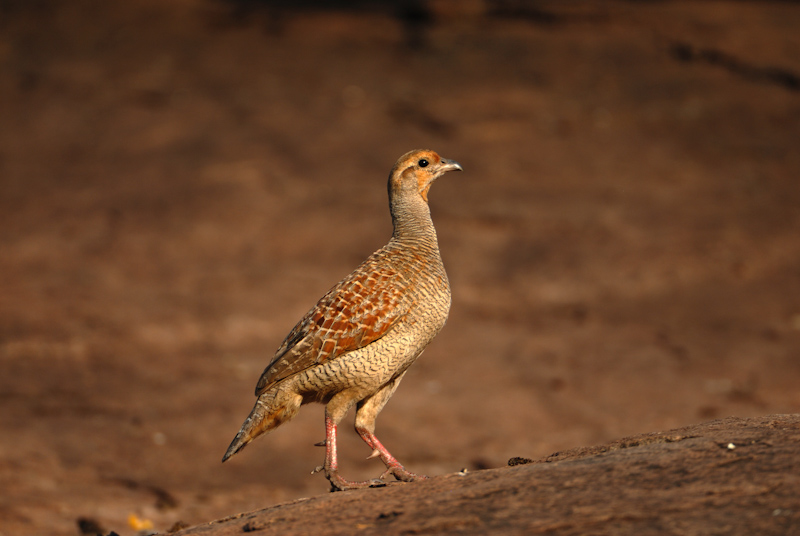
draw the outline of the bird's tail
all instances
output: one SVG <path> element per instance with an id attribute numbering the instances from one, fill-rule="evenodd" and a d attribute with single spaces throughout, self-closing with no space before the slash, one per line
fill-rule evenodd
<path id="1" fill-rule="evenodd" d="M 297 413 L 302 403 L 302 396 L 294 393 L 284 393 L 277 391 L 269 391 L 260 395 L 250 414 L 244 422 L 240 430 L 231 443 L 222 459 L 223 463 L 243 448 L 255 438 L 273 429 L 294 417 Z"/>

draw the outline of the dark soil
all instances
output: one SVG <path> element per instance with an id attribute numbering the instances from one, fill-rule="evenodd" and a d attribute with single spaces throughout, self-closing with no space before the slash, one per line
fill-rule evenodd
<path id="1" fill-rule="evenodd" d="M 310 496 L 313 504 L 444 488 L 503 477 L 527 494 L 533 477 L 612 459 L 601 457 L 500 469 L 512 456 L 539 460 L 551 453 L 734 415 L 742 418 L 800 412 L 800 90 L 800 4 L 793 2 L 523 2 L 428 0 L 390 11 L 368 2 L 281 9 L 271 2 L 133 0 L 126 2 L 0 0 L 0 490 L 0 534 L 76 535 L 80 527 L 128 536 L 149 525 L 163 533 L 178 522 L 193 525 Z M 322 407 L 306 406 L 299 417 L 222 465 L 219 460 L 252 405 L 254 383 L 279 342 L 317 298 L 387 240 L 391 230 L 384 181 L 399 154 L 425 146 L 461 163 L 466 171 L 437 181 L 429 198 L 454 296 L 449 324 L 408 374 L 378 422 L 378 436 L 409 470 L 435 476 L 470 471 L 417 484 L 328 497 L 325 478 L 310 473 L 322 460 Z M 567 501 L 566 496 L 599 485 L 594 479 L 553 480 L 552 532 L 574 530 L 569 512 L 641 529 L 656 497 L 630 492 L 630 481 L 610 469 L 602 487 L 633 503 L 619 516 Z M 479 510 L 425 529 L 422 513 L 400 504 L 364 518 L 420 532 L 523 525 L 491 525 Z M 761 499 L 766 527 L 797 527 L 796 509 L 781 498 L 788 480 L 774 486 L 765 480 L 741 495 L 742 506 Z M 343 429 L 340 445 L 343 476 L 352 479 L 376 478 L 382 468 L 355 434 Z M 701 522 L 704 508 L 737 503 L 738 484 L 682 510 L 687 523 Z M 640 447 L 642 480 L 650 478 L 646 453 L 677 457 L 693 440 Z M 761 446 L 715 452 L 727 461 Z M 694 534 L 692 525 L 669 525 L 666 532 Z M 712 479 L 691 484 L 704 491 L 722 485 Z"/>

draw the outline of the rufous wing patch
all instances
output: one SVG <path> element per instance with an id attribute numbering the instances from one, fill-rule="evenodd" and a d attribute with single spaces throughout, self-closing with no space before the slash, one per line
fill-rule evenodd
<path id="1" fill-rule="evenodd" d="M 257 396 L 284 379 L 303 370 L 363 347 L 381 338 L 407 313 L 411 305 L 406 278 L 392 268 L 384 250 L 375 253 L 348 277 L 330 290 L 303 318 L 288 335 L 263 373 L 256 387 Z"/>

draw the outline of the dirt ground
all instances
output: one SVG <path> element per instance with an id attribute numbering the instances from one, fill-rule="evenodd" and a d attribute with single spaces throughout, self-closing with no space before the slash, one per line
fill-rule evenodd
<path id="1" fill-rule="evenodd" d="M 267 535 L 312 535 L 507 534 L 522 534 L 676 536 L 750 534 L 782 536 L 800 534 L 800 477 L 795 469 L 800 438 L 800 414 L 743 419 L 731 417 L 660 433 L 640 434 L 595 447 L 571 449 L 536 461 L 515 458 L 511 467 L 453 473 L 410 484 L 397 483 L 381 488 L 316 496 L 237 515 L 180 531 L 179 536 L 232 536 L 254 531 Z"/>
<path id="2" fill-rule="evenodd" d="M 220 457 L 253 404 L 254 382 L 293 324 L 326 290 L 387 240 L 391 230 L 384 185 L 392 163 L 409 148 L 428 147 L 464 166 L 432 187 L 430 202 L 454 296 L 449 323 L 412 369 L 378 421 L 378 436 L 410 470 L 433 475 L 504 466 L 511 456 L 541 458 L 558 451 L 730 416 L 800 413 L 800 4 L 793 2 L 540 2 L 432 0 L 391 11 L 363 2 L 332 8 L 278 9 L 266 1 L 177 0 L 37 2 L 0 0 L 0 524 L 1 535 L 76 535 L 80 521 L 127 536 L 149 525 L 164 533 L 178 521 L 191 525 L 328 491 L 324 476 L 309 474 L 322 461 L 323 407 L 307 406 L 299 417 L 222 465 Z M 351 479 L 376 477 L 382 467 L 349 429 L 340 438 L 342 474 Z"/>

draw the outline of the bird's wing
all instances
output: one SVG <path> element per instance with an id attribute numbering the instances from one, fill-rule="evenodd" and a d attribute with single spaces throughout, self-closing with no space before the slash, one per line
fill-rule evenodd
<path id="1" fill-rule="evenodd" d="M 256 397 L 283 379 L 313 366 L 338 357 L 346 353 L 363 347 L 387 334 L 397 322 L 405 316 L 412 305 L 407 279 L 392 267 L 385 252 L 381 250 L 371 256 L 349 276 L 332 288 L 303 318 L 289 333 L 264 371 L 256 387 Z"/>

